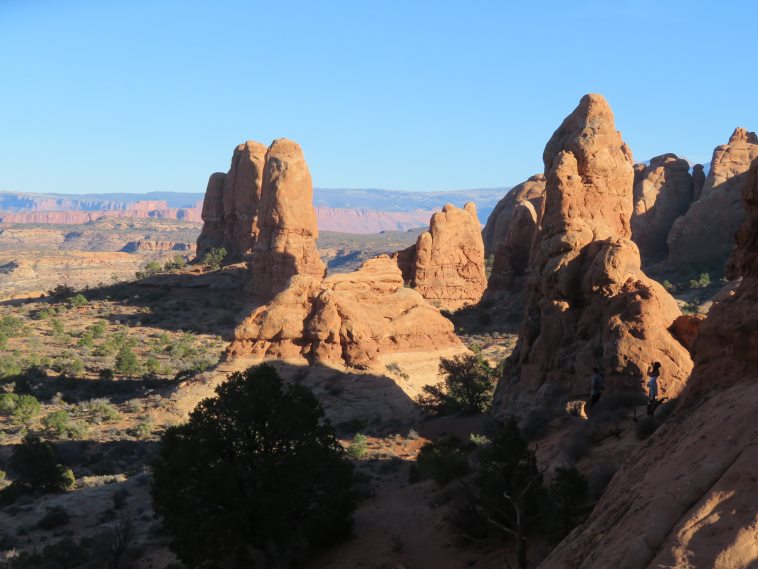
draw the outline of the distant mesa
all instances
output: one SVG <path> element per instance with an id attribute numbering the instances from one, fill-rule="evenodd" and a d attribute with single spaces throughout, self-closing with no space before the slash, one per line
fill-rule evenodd
<path id="1" fill-rule="evenodd" d="M 640 252 L 631 239 L 632 193 L 634 172 L 631 152 L 615 129 L 613 115 L 605 99 L 598 95 L 586 95 L 553 135 L 543 153 L 546 175 L 542 221 L 529 260 L 530 278 L 523 326 L 516 349 L 506 362 L 504 374 L 497 387 L 495 404 L 496 414 L 524 417 L 532 408 L 585 391 L 587 379 L 595 366 L 606 371 L 608 385 L 615 389 L 640 391 L 640 380 L 654 360 L 662 363 L 670 395 L 675 395 L 683 389 L 692 366 L 689 353 L 667 330 L 680 313 L 675 300 L 656 282 L 646 277 L 640 267 Z"/>

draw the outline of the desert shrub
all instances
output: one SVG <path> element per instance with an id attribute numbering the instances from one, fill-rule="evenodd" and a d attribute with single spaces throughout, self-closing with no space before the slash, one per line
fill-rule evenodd
<path id="1" fill-rule="evenodd" d="M 467 474 L 469 468 L 466 448 L 462 441 L 456 437 L 448 435 L 426 444 L 421 448 L 417 458 L 416 468 L 420 479 L 432 477 L 438 485 L 443 486 Z"/>
<path id="2" fill-rule="evenodd" d="M 56 358 L 53 363 L 53 369 L 65 377 L 72 378 L 79 376 L 84 372 L 84 365 L 82 361 L 74 352 L 68 350 Z"/>
<path id="3" fill-rule="evenodd" d="M 668 292 L 672 292 L 675 290 L 675 286 L 668 280 L 664 280 L 661 284 Z"/>
<path id="4" fill-rule="evenodd" d="M 59 284 L 49 291 L 49 295 L 59 300 L 64 300 L 74 295 L 75 293 L 75 289 L 68 285 L 63 284 Z"/>
<path id="5" fill-rule="evenodd" d="M 301 385 L 285 385 L 272 366 L 262 365 L 234 374 L 216 390 L 217 397 L 201 401 L 186 424 L 169 428 L 164 435 L 154 464 L 153 503 L 171 537 L 170 547 L 184 563 L 191 566 L 222 565 L 234 561 L 240 565 L 253 566 L 254 549 L 273 565 L 286 566 L 301 545 L 317 546 L 331 543 L 349 533 L 354 502 L 350 489 L 353 470 L 324 415 L 323 409 L 309 390 Z"/>
<path id="6" fill-rule="evenodd" d="M 406 438 L 409 440 L 417 440 L 419 439 L 419 435 L 417 431 L 413 428 L 411 428 L 408 432 Z"/>
<path id="7" fill-rule="evenodd" d="M 67 304 L 71 307 L 75 308 L 84 306 L 88 304 L 88 301 L 86 297 L 80 293 L 79 293 L 72 296 L 67 299 Z"/>
<path id="8" fill-rule="evenodd" d="M 36 527 L 40 529 L 48 531 L 68 524 L 71 518 L 67 511 L 61 506 L 55 506 L 51 508 L 48 508 L 46 514 L 37 522 Z"/>
<path id="9" fill-rule="evenodd" d="M 107 330 L 107 326 L 105 321 L 100 320 L 88 327 L 87 330 L 91 335 L 95 339 L 102 337 Z"/>
<path id="10" fill-rule="evenodd" d="M 17 353 L 9 354 L 5 353 L 0 359 L 0 379 L 3 379 L 21 375 L 24 370 L 22 363 Z"/>
<path id="11" fill-rule="evenodd" d="M 359 459 L 363 458 L 366 454 L 367 450 L 367 437 L 360 433 L 356 433 L 346 451 L 348 457 L 355 459 Z"/>
<path id="12" fill-rule="evenodd" d="M 496 380 L 496 372 L 483 358 L 480 353 L 466 356 L 455 356 L 450 359 L 444 358 L 440 359 L 440 370 L 445 377 L 445 381 L 433 386 L 425 386 L 422 393 L 416 400 L 418 406 L 426 413 L 430 415 L 441 415 L 459 412 L 466 414 L 473 414 L 487 411 L 490 406 Z"/>
<path id="13" fill-rule="evenodd" d="M 61 320 L 56 317 L 52 317 L 49 322 L 50 322 L 51 329 L 55 337 L 56 336 L 66 336 L 65 328 Z"/>
<path id="14" fill-rule="evenodd" d="M 391 362 L 385 366 L 387 371 L 396 375 L 406 381 L 409 381 L 410 377 L 402 368 L 397 362 Z"/>
<path id="15" fill-rule="evenodd" d="M 181 255 L 175 255 L 171 260 L 166 262 L 164 266 L 164 270 L 169 271 L 174 271 L 182 269 L 186 267 L 187 263 L 186 259 Z"/>
<path id="16" fill-rule="evenodd" d="M 589 498 L 589 488 L 587 479 L 574 467 L 556 467 L 549 489 L 549 495 L 550 515 L 546 517 L 550 524 L 550 530 L 553 538 L 557 541 L 565 537 L 577 525 L 582 522 L 589 512 L 588 506 Z"/>
<path id="17" fill-rule="evenodd" d="M 220 247 L 222 248 L 213 248 L 206 252 L 201 262 L 206 265 L 212 270 L 218 270 L 221 266 L 228 254 L 226 248 Z"/>
<path id="18" fill-rule="evenodd" d="M 93 399 L 88 401 L 82 402 L 77 405 L 77 414 L 86 418 L 87 422 L 98 424 L 118 421 L 121 417 L 117 407 L 106 399 Z"/>
<path id="19" fill-rule="evenodd" d="M 59 410 L 51 413 L 44 417 L 42 421 L 43 426 L 47 429 L 50 434 L 59 438 L 78 439 L 83 437 L 86 432 L 86 425 L 79 421 L 72 420 L 68 411 L 64 410 Z"/>
<path id="20" fill-rule="evenodd" d="M 153 420 L 148 416 L 146 416 L 136 425 L 132 431 L 133 436 L 137 437 L 138 439 L 145 440 L 151 436 L 154 428 Z"/>
<path id="21" fill-rule="evenodd" d="M 4 499 L 12 498 L 27 492 L 60 492 L 74 487 L 75 479 L 71 470 L 62 465 L 55 447 L 51 443 L 42 440 L 38 435 L 27 434 L 21 444 L 15 446 L 12 451 L 9 462 L 16 475 L 16 480 L 1 492 Z"/>
<path id="22" fill-rule="evenodd" d="M 2 393 L 0 396 L 0 413 L 5 414 L 10 414 L 14 412 L 17 406 L 19 396 L 14 393 Z"/>
<path id="23" fill-rule="evenodd" d="M 597 430 L 595 425 L 585 422 L 576 428 L 569 438 L 565 451 L 570 460 L 577 461 L 588 455 L 591 450 L 597 436 Z"/>
<path id="24" fill-rule="evenodd" d="M 542 406 L 537 408 L 530 410 L 524 419 L 521 425 L 521 433 L 529 440 L 534 440 L 544 436 L 547 432 L 549 423 L 555 415 L 554 410 L 546 406 Z"/>
<path id="25" fill-rule="evenodd" d="M 0 350 L 5 350 L 7 346 L 8 342 L 8 337 L 4 332 L 0 331 Z"/>
<path id="26" fill-rule="evenodd" d="M 162 268 L 161 264 L 157 261 L 148 261 L 144 266 L 142 270 L 135 273 L 136 279 L 142 279 L 150 277 L 158 274 L 162 272 Z"/>
<path id="27" fill-rule="evenodd" d="M 101 368 L 98 373 L 98 379 L 105 381 L 110 381 L 114 380 L 115 376 L 113 369 L 109 368 Z"/>
<path id="28" fill-rule="evenodd" d="M 137 356 L 130 346 L 124 345 L 119 350 L 116 356 L 115 363 L 115 370 L 126 377 L 134 377 L 140 375 L 143 371 L 142 366 Z"/>
<path id="29" fill-rule="evenodd" d="M 15 337 L 21 337 L 29 334 L 29 328 L 24 323 L 23 319 L 9 315 L 4 315 L 0 320 L 0 334 L 4 335 L 6 338 Z"/>
<path id="30" fill-rule="evenodd" d="M 38 416 L 41 411 L 41 404 L 33 395 L 27 394 L 23 394 L 18 397 L 13 414 L 14 419 L 20 423 L 25 424 L 29 424 L 34 418 Z"/>
<path id="31" fill-rule="evenodd" d="M 77 342 L 76 346 L 79 347 L 93 348 L 94 346 L 93 336 L 90 331 L 85 331 Z"/>
<path id="32" fill-rule="evenodd" d="M 699 275 L 698 279 L 689 280 L 689 288 L 707 288 L 711 283 L 711 279 L 709 273 L 704 272 Z"/>

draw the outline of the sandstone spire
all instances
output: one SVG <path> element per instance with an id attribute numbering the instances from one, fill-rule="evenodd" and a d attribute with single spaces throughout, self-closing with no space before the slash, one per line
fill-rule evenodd
<path id="1" fill-rule="evenodd" d="M 486 287 L 486 277 L 484 267 L 484 248 L 481 233 L 481 226 L 478 219 L 475 205 L 469 202 L 462 209 L 446 203 L 441 212 L 435 213 L 431 218 L 429 230 L 419 236 L 416 245 L 396 254 L 397 261 L 402 271 L 404 279 L 426 299 L 441 308 L 448 309 L 455 309 L 478 302 Z"/>
<path id="2" fill-rule="evenodd" d="M 714 152 L 709 173 L 702 188 L 699 199 L 693 203 L 687 213 L 678 219 L 673 226 L 668 238 L 668 264 L 674 267 L 704 270 L 720 270 L 728 258 L 733 247 L 735 232 L 745 219 L 745 210 L 742 200 L 742 192 L 751 162 L 758 157 L 758 135 L 741 128 L 736 128 L 727 144 L 717 147 Z"/>
<path id="3" fill-rule="evenodd" d="M 545 149 L 546 192 L 540 233 L 529 262 L 530 278 L 525 321 L 516 350 L 507 362 L 505 372 L 496 392 L 496 413 L 522 416 L 531 408 L 551 400 L 585 392 L 593 366 L 605 369 L 609 388 L 639 390 L 642 376 L 653 361 L 661 361 L 672 393 L 678 393 L 684 385 L 692 365 L 688 352 L 666 330 L 680 313 L 673 298 L 657 283 L 641 273 L 639 249 L 631 240 L 633 170 L 631 153 L 614 126 L 613 114 L 606 101 L 599 95 L 586 95 L 554 134 Z"/>

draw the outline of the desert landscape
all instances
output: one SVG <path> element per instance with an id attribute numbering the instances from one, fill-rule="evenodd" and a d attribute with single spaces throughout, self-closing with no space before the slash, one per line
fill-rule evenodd
<path id="1" fill-rule="evenodd" d="M 127 191 L 135 166 L 128 142 L 113 140 L 112 175 L 74 176 L 59 167 L 40 185 L 37 171 L 0 163 L 0 253 L 0 569 L 535 569 L 746 569 L 758 567 L 758 425 L 758 135 L 732 117 L 758 120 L 736 102 L 707 130 L 710 160 L 692 161 L 688 136 L 653 156 L 640 117 L 659 112 L 602 80 L 609 94 L 557 89 L 552 107 L 504 109 L 507 120 L 534 123 L 534 132 L 513 129 L 515 159 L 503 155 L 502 178 L 490 176 L 490 115 L 476 123 L 476 105 L 457 109 L 479 133 L 445 155 L 428 156 L 456 145 L 445 139 L 412 140 L 393 132 L 397 148 L 385 144 L 383 117 L 371 123 L 378 138 L 371 143 L 343 142 L 333 161 L 331 131 L 352 133 L 353 123 L 297 129 L 285 118 L 312 95 L 323 110 L 333 103 L 315 93 L 248 94 L 268 100 L 269 108 L 227 98 L 218 108 L 239 106 L 231 123 L 260 140 L 230 138 L 205 126 L 196 93 L 187 96 L 199 107 L 181 117 L 213 141 L 213 160 L 201 159 L 187 139 L 166 148 L 165 164 L 144 166 L 145 191 Z M 291 55 L 346 47 L 341 36 L 322 45 L 261 47 L 268 65 L 251 74 L 262 91 L 308 78 L 280 75 Z M 428 177 L 436 184 L 428 191 L 349 188 L 335 172 L 335 163 L 349 173 L 385 172 L 411 187 Z M 193 191 L 161 191 L 179 148 L 181 180 L 191 175 Z M 430 30 L 428 57 L 456 57 Z M 446 26 L 487 19 L 457 10 Z M 203 12 L 209 20 L 243 28 L 227 13 Z M 302 144 L 276 131 L 281 121 L 302 135 Z M 229 95 L 233 77 L 218 75 L 214 89 Z M 597 18 L 561 7 L 566 22 Z M 361 34 L 373 29 L 376 13 L 362 13 Z M 405 116 L 407 120 L 436 104 L 429 98 Z M 407 8 L 410 22 L 426 22 L 416 6 Z M 183 131 L 157 120 L 153 133 Z M 474 46 L 494 36 L 465 33 Z M 156 54 L 170 48 L 145 35 Z M 194 77 L 189 69 L 171 70 L 178 78 Z M 8 14 L 31 25 L 24 10 Z M 156 13 L 156 21 L 169 22 L 174 13 Z M 72 137 L 70 152 L 86 153 Z M 295 43 L 294 29 L 279 32 Z M 354 164 L 356 149 L 369 157 Z M 86 161 L 96 174 L 104 164 Z"/>

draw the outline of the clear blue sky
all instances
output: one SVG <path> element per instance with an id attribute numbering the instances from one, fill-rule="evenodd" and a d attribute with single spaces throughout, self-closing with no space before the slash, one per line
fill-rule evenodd
<path id="1" fill-rule="evenodd" d="M 265 142 L 284 136 L 302 143 L 316 186 L 430 190 L 513 185 L 542 169 L 541 152 L 552 133 L 585 92 L 600 92 L 609 100 L 625 138 L 639 161 L 669 151 L 697 160 L 709 160 L 714 146 L 724 143 L 736 125 L 758 130 L 758 76 L 755 72 L 757 4 L 751 0 L 725 2 L 671 1 L 370 1 L 236 2 L 136 0 L 0 0 L 0 190 L 40 192 L 204 191 L 209 173 L 227 169 L 234 145 L 249 138 Z"/>

